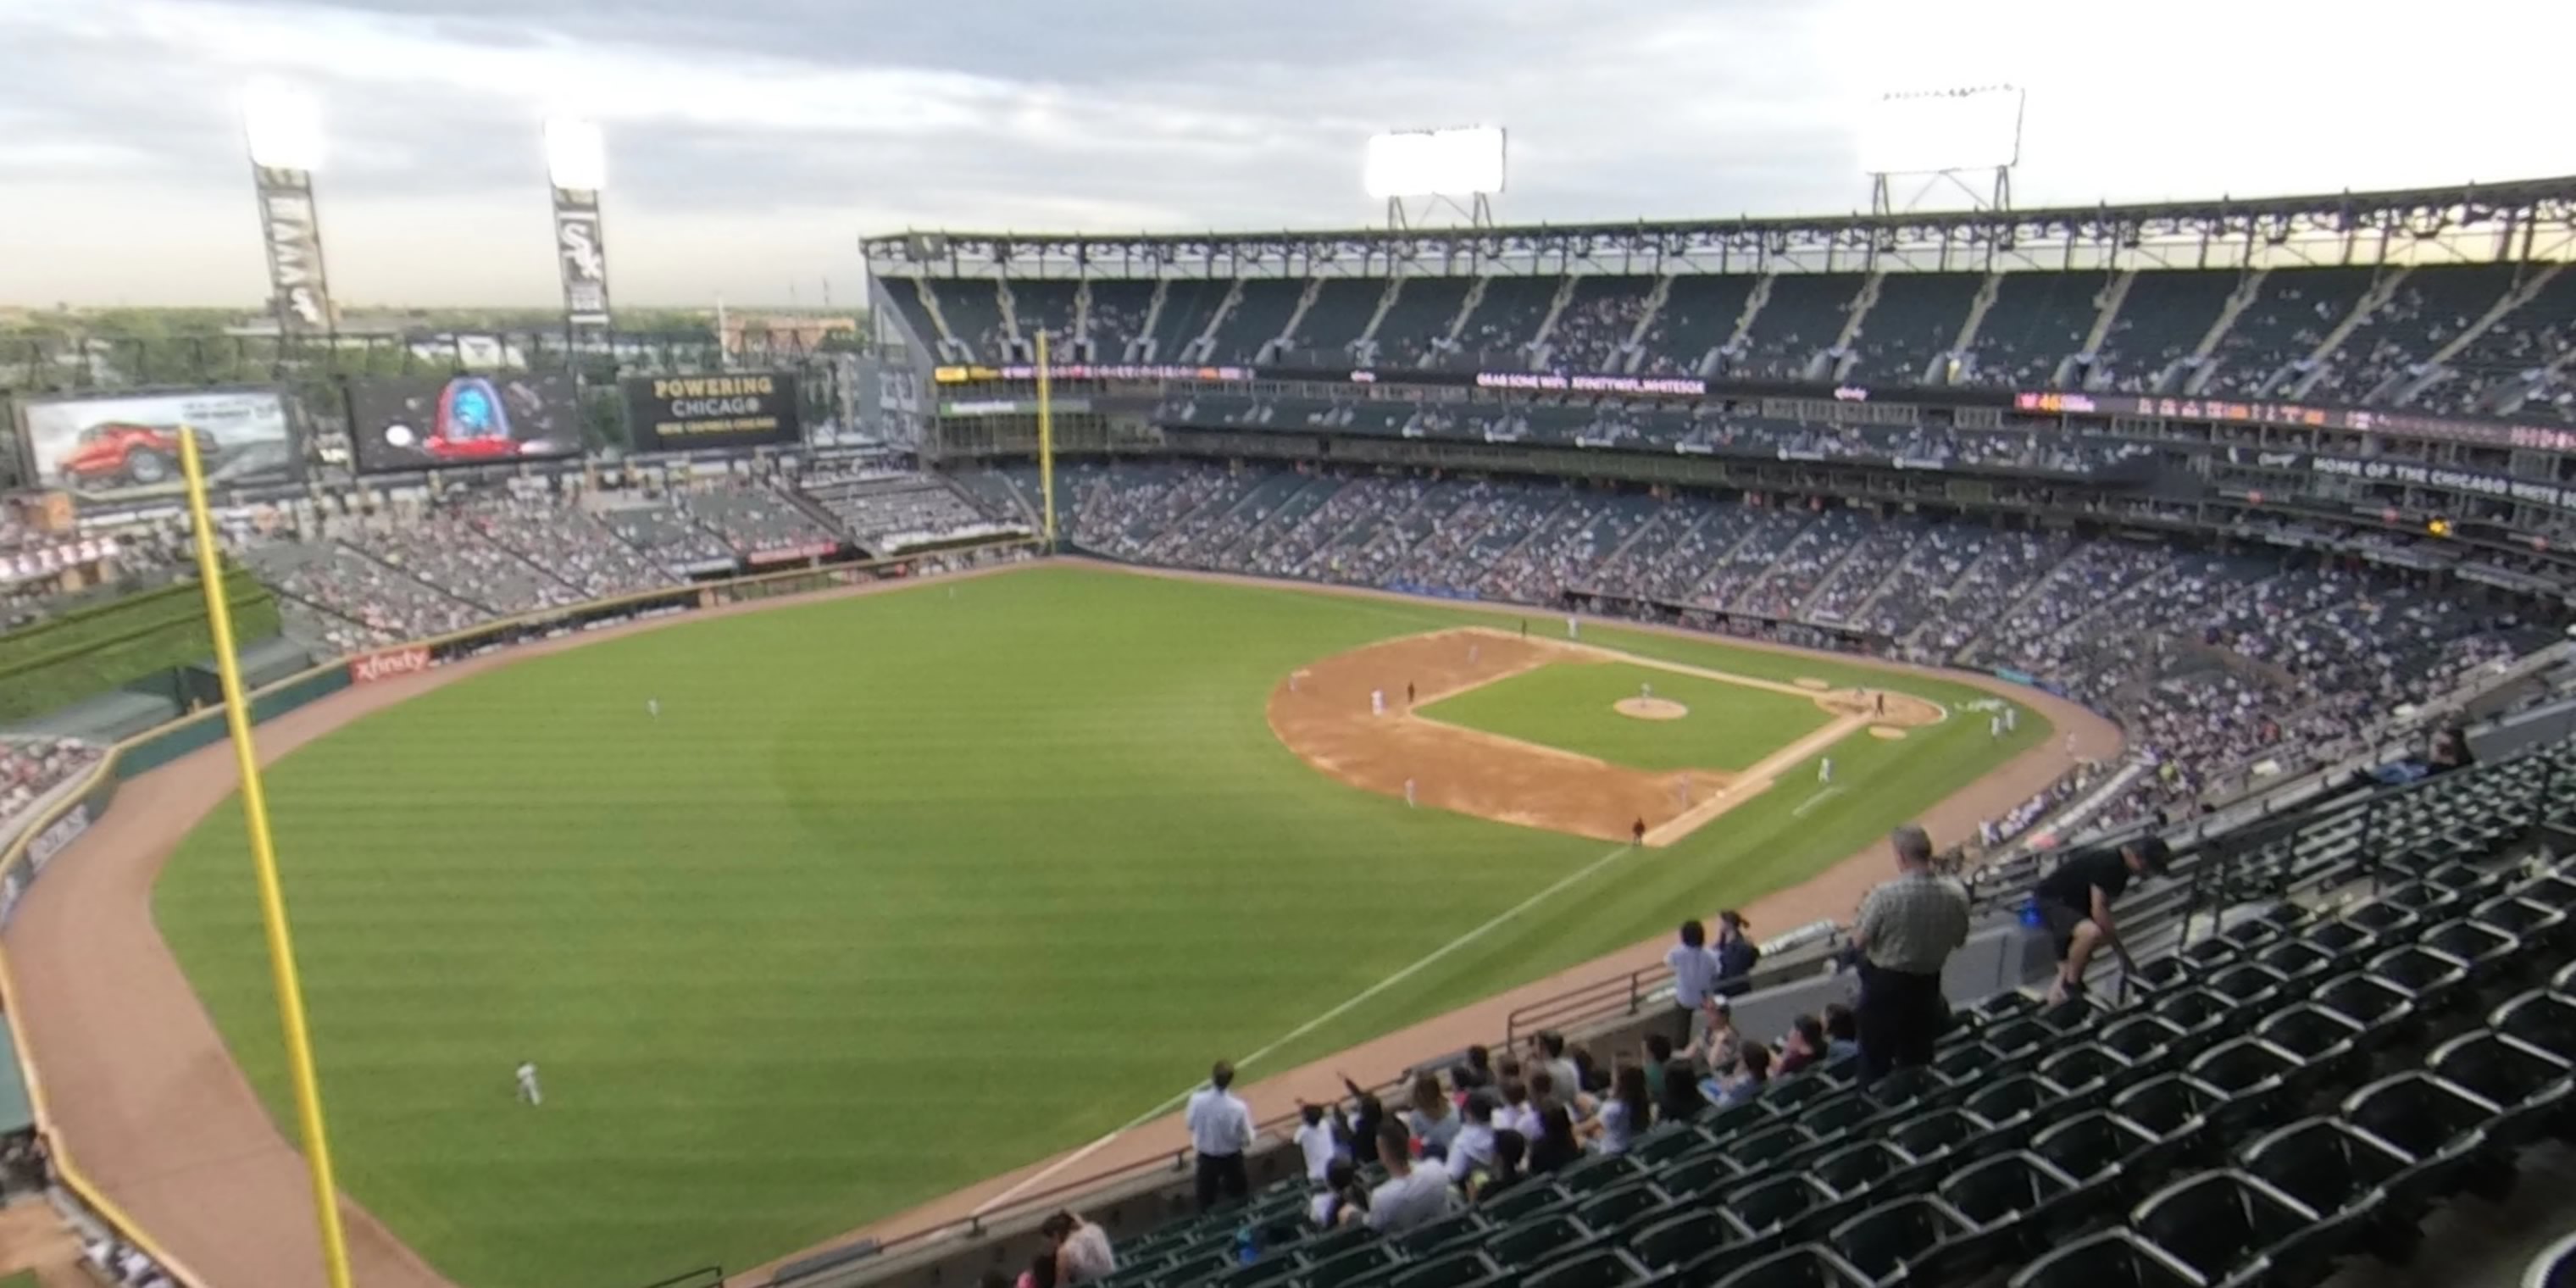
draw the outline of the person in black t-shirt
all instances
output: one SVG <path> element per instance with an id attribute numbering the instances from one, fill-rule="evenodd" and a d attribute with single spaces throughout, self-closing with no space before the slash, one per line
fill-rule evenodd
<path id="1" fill-rule="evenodd" d="M 2073 857 L 2061 864 L 2038 883 L 2033 894 L 2043 922 L 2055 937 L 2060 972 L 2049 997 L 2053 1003 L 2084 991 L 2084 972 L 2095 950 L 2106 942 L 2127 971 L 2136 967 L 2118 934 L 2111 910 L 2113 901 L 2124 893 L 2134 875 L 2162 875 L 2170 850 L 2162 839 L 2150 836 L 2126 843 L 2120 849 Z"/>

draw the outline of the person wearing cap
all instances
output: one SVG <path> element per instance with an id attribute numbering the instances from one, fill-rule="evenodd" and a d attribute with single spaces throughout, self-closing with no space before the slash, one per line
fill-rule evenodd
<path id="1" fill-rule="evenodd" d="M 2118 935 L 2111 907 L 2136 875 L 2162 875 L 2169 856 L 2169 848 L 2161 838 L 2149 836 L 2127 842 L 2114 851 L 2100 851 L 2067 859 L 2040 881 L 2033 891 L 2040 919 L 2054 937 L 2060 970 L 2049 997 L 2053 1003 L 2084 992 L 2086 967 L 2097 948 L 2106 942 L 2126 970 L 2134 972 L 2136 965 Z"/>
<path id="2" fill-rule="evenodd" d="M 1962 884 L 1935 871 L 1932 843 L 1922 827 L 1908 823 L 1889 835 L 1899 875 L 1871 890 L 1861 906 L 1853 938 L 1859 962 L 1860 987 L 1857 1016 L 1861 1082 L 1866 1085 L 1896 1069 L 1930 1064 L 1937 1040 L 1948 1021 L 1948 1006 L 1942 987 L 1942 973 L 1948 957 L 1967 941 L 1971 917 L 1969 896 Z"/>

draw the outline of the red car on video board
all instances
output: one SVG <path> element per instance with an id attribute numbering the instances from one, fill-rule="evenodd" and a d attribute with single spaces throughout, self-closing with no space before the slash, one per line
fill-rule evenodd
<path id="1" fill-rule="evenodd" d="M 180 472 L 180 436 L 185 427 L 157 427 L 124 422 L 105 422 L 84 428 L 55 466 L 66 484 L 94 486 L 127 483 L 153 485 L 176 478 Z M 212 452 L 212 438 L 200 433 L 197 440 L 200 452 Z"/>

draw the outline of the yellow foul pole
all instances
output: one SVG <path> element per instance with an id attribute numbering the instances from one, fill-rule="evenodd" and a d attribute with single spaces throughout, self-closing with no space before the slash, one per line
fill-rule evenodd
<path id="1" fill-rule="evenodd" d="M 325 1267 L 330 1288 L 351 1288 L 352 1281 L 307 1023 L 246 700 L 225 596 L 195 430 L 183 428 L 179 436 L 198 563 L 217 660 L 226 719 L 241 778 L 241 790 L 276 992 L 281 1015 L 303 1148 L 308 1164 Z"/>
<path id="2" fill-rule="evenodd" d="M 1039 451 L 1044 514 L 1043 521 L 1045 547 L 1051 553 L 1057 540 L 1057 522 L 1052 440 L 1051 381 L 1047 333 L 1041 329 L 1036 336 L 1035 357 Z"/>

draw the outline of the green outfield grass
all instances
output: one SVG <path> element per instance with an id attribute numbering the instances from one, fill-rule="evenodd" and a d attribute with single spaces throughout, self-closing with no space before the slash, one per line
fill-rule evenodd
<path id="1" fill-rule="evenodd" d="M 714 1261 L 737 1270 L 1113 1130 L 1186 1088 L 1213 1058 L 1255 1052 L 1608 853 L 1599 842 L 1424 810 L 1337 783 L 1293 758 L 1267 730 L 1264 697 L 1296 665 L 1382 639 L 1492 618 L 1467 608 L 1044 568 L 672 627 L 517 663 L 369 717 L 286 758 L 270 775 L 272 802 L 344 1184 L 443 1271 L 470 1288 L 623 1288 Z M 1798 881 L 2048 735 L 2036 715 L 1998 742 L 1976 718 L 1838 748 L 1835 798 L 1783 783 L 1679 846 L 1612 859 L 1582 884 L 1458 948 L 1246 1070 L 1256 1079 Z M 286 1120 L 285 1076 L 238 810 L 228 805 L 189 838 L 156 891 L 158 922 L 271 1111 Z M 1835 663 L 1598 627 L 1584 641 L 1739 673 L 1896 687 L 1955 704 L 1976 691 Z M 511 1067 L 538 1061 L 547 1104 L 514 1104 Z"/>
<path id="2" fill-rule="evenodd" d="M 1418 709 L 1424 717 L 1578 753 L 1613 764 L 1644 770 L 1744 769 L 1829 722 L 1830 716 L 1807 698 L 1629 663 L 1559 662 L 1508 677 Z M 1617 701 L 1638 696 L 1650 685 L 1654 696 L 1682 703 L 1690 712 L 1678 720 L 1646 720 L 1618 713 Z"/>

